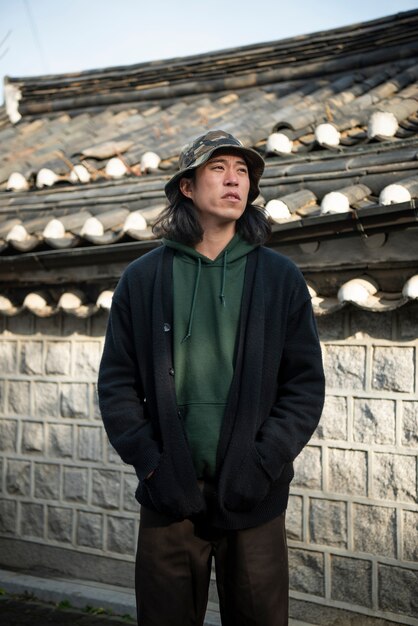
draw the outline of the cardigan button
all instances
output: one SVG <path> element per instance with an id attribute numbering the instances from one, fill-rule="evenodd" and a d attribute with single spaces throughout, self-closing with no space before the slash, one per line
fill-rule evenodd
<path id="1" fill-rule="evenodd" d="M 174 368 L 171 367 L 169 370 L 169 374 L 170 376 L 174 376 Z"/>
<path id="2" fill-rule="evenodd" d="M 164 332 L 169 332 L 171 329 L 171 325 L 168 323 L 164 323 L 163 328 Z"/>

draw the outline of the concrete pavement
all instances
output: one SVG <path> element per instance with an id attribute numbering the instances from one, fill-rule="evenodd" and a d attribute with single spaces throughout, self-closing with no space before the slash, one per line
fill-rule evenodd
<path id="1" fill-rule="evenodd" d="M 94 626 L 124 624 L 136 624 L 135 596 L 133 589 L 124 588 L 101 583 L 79 580 L 59 578 L 46 578 L 0 569 L 0 588 L 5 592 L 0 601 L 0 622 L 2 626 Z M 221 626 L 220 618 L 215 604 L 209 603 L 204 626 Z M 87 607 L 104 610 L 100 616 L 80 611 Z M 312 626 L 305 622 L 291 619 L 288 626 Z M 111 616 L 105 612 L 111 612 Z"/>

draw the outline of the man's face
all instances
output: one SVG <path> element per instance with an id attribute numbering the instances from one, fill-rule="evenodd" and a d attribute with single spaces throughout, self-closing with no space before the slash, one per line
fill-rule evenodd
<path id="1" fill-rule="evenodd" d="M 194 180 L 184 178 L 180 180 L 180 189 L 184 195 L 193 201 L 195 207 L 199 214 L 199 218 L 203 228 L 209 225 L 221 226 L 226 223 L 234 222 L 240 218 L 246 208 L 250 184 L 247 164 L 239 153 L 218 151 L 204 164 L 196 169 Z"/>

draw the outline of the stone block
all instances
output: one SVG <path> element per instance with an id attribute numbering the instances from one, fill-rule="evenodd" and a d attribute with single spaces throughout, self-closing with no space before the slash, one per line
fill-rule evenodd
<path id="1" fill-rule="evenodd" d="M 0 451 L 8 451 L 15 452 L 17 447 L 17 421 L 1 419 L 0 422 Z"/>
<path id="2" fill-rule="evenodd" d="M 60 466 L 56 464 L 47 464 L 37 463 L 35 466 L 35 498 L 50 499 L 54 500 L 59 499 L 60 485 Z"/>
<path id="3" fill-rule="evenodd" d="M 102 429 L 100 426 L 86 427 L 80 426 L 78 430 L 78 455 L 81 460 L 98 461 L 102 459 Z"/>
<path id="4" fill-rule="evenodd" d="M 303 499 L 299 496 L 290 495 L 286 515 L 286 528 L 287 538 L 293 540 L 302 541 L 303 537 Z"/>
<path id="5" fill-rule="evenodd" d="M 66 467 L 63 474 L 63 497 L 65 501 L 83 503 L 87 502 L 88 488 L 88 474 L 86 469 Z"/>
<path id="6" fill-rule="evenodd" d="M 38 417 L 56 417 L 58 414 L 58 384 L 51 382 L 34 382 L 34 391 L 35 413 Z"/>
<path id="7" fill-rule="evenodd" d="M 325 345 L 323 353 L 326 382 L 328 389 L 342 389 L 346 390 L 351 389 L 355 390 L 360 389 L 364 389 L 365 383 L 365 372 L 366 350 L 364 346 L 334 345 Z"/>
<path id="8" fill-rule="evenodd" d="M 83 383 L 66 383 L 61 385 L 60 408 L 61 414 L 63 417 L 76 418 L 87 418 L 89 414 L 88 401 L 88 385 Z"/>
<path id="9" fill-rule="evenodd" d="M 78 511 L 77 536 L 77 541 L 78 545 L 90 548 L 102 549 L 103 545 L 103 516 L 100 514 L 84 512 L 85 511 Z"/>
<path id="10" fill-rule="evenodd" d="M 135 492 L 138 485 L 138 479 L 135 473 L 133 472 L 130 474 L 124 473 L 123 478 L 123 508 L 125 511 L 138 513 L 140 509 L 140 506 L 138 502 L 135 498 Z"/>
<path id="11" fill-rule="evenodd" d="M 17 370 L 17 341 L 5 341 L 1 340 L 0 343 L 0 374 L 6 374 L 15 373 Z"/>
<path id="12" fill-rule="evenodd" d="M 415 340 L 418 335 L 418 302 L 412 302 L 407 305 L 401 308 L 397 311 L 398 315 L 400 331 L 400 339 L 405 340 Z"/>
<path id="13" fill-rule="evenodd" d="M 47 532 L 48 538 L 59 542 L 68 543 L 72 543 L 73 512 L 71 509 L 59 507 L 48 507 L 47 512 L 48 519 L 47 524 Z"/>
<path id="14" fill-rule="evenodd" d="M 408 561 L 418 562 L 418 511 L 403 511 L 403 524 L 402 528 L 403 542 L 403 556 L 404 560 L 410 560 Z"/>
<path id="15" fill-rule="evenodd" d="M 345 335 L 344 328 L 344 312 L 340 311 L 329 315 L 316 317 L 316 320 L 318 331 L 321 341 L 339 340 L 344 339 Z"/>
<path id="16" fill-rule="evenodd" d="M 115 509 L 119 507 L 120 500 L 121 478 L 120 472 L 105 470 L 93 470 L 93 487 L 92 502 L 93 504 L 106 509 Z"/>
<path id="17" fill-rule="evenodd" d="M 0 380 L 0 415 L 3 414 L 4 414 L 5 406 L 5 382 L 4 380 Z"/>
<path id="18" fill-rule="evenodd" d="M 107 463 L 126 467 L 126 464 L 124 464 L 119 455 L 110 443 L 106 437 L 106 455 Z"/>
<path id="19" fill-rule="evenodd" d="M 46 351 L 45 370 L 47 374 L 56 375 L 65 375 L 70 373 L 71 359 L 71 346 L 70 342 L 59 341 L 55 342 L 48 342 L 46 346 Z"/>
<path id="20" fill-rule="evenodd" d="M 27 421 L 22 423 L 22 439 L 21 446 L 22 452 L 30 454 L 35 453 L 43 453 L 45 446 L 44 423 Z"/>
<path id="21" fill-rule="evenodd" d="M 295 477 L 293 481 L 293 486 L 302 487 L 309 489 L 316 489 L 321 490 L 322 485 L 321 448 L 307 445 L 295 460 L 294 466 L 295 470 Z"/>
<path id="22" fill-rule="evenodd" d="M 112 552 L 123 554 L 133 555 L 135 548 L 135 520 L 109 516 L 107 522 L 108 522 L 107 531 L 107 549 Z"/>
<path id="23" fill-rule="evenodd" d="M 75 342 L 74 346 L 75 356 L 74 361 L 75 371 L 78 377 L 83 378 L 97 378 L 98 369 L 101 355 L 101 345 L 99 341 L 84 341 L 82 342 Z"/>
<path id="24" fill-rule="evenodd" d="M 354 551 L 391 557 L 396 557 L 396 509 L 371 505 L 353 504 L 353 516 L 354 520 L 353 525 Z"/>
<path id="25" fill-rule="evenodd" d="M 7 460 L 6 487 L 7 492 L 11 495 L 30 496 L 31 480 L 31 467 L 29 462 L 17 460 Z"/>
<path id="26" fill-rule="evenodd" d="M 380 564 L 378 572 L 379 606 L 381 610 L 389 611 L 398 615 L 402 614 L 417 618 L 418 613 L 418 596 L 417 592 L 418 586 L 418 570 L 411 570 L 393 566 Z"/>
<path id="27" fill-rule="evenodd" d="M 8 403 L 7 401 L 8 412 L 14 415 L 30 415 L 30 383 L 26 381 L 8 381 Z"/>
<path id="28" fill-rule="evenodd" d="M 374 456 L 374 468 L 372 480 L 374 496 L 381 499 L 408 502 L 416 502 L 417 490 L 416 471 L 416 457 L 382 453 L 376 453 Z"/>
<path id="29" fill-rule="evenodd" d="M 21 535 L 26 537 L 43 538 L 44 534 L 44 507 L 42 504 L 34 503 L 21 503 Z"/>
<path id="30" fill-rule="evenodd" d="M 367 456 L 366 452 L 360 451 L 331 448 L 328 454 L 328 461 L 329 465 L 328 469 L 329 485 L 330 491 L 343 494 L 362 495 L 367 495 Z"/>
<path id="31" fill-rule="evenodd" d="M 414 349 L 409 347 L 375 347 L 373 354 L 373 366 L 372 385 L 374 389 L 399 392 L 413 392 L 415 372 L 414 365 Z"/>
<path id="32" fill-rule="evenodd" d="M 372 607 L 372 563 L 368 560 L 349 558 L 335 555 L 331 555 L 331 595 L 332 599 L 350 604 L 368 607 Z"/>
<path id="33" fill-rule="evenodd" d="M 21 345 L 20 366 L 20 372 L 29 375 L 43 374 L 43 343 L 40 341 L 26 341 Z"/>
<path id="34" fill-rule="evenodd" d="M 392 326 L 393 312 L 380 313 L 379 315 L 372 314 L 368 311 L 352 309 L 350 313 L 350 324 L 351 336 L 357 339 L 368 338 L 383 339 L 390 340 L 392 337 Z"/>
<path id="35" fill-rule="evenodd" d="M 309 510 L 309 525 L 310 539 L 312 543 L 342 547 L 346 547 L 347 543 L 347 506 L 345 502 L 340 502 L 318 499 L 311 499 Z"/>
<path id="36" fill-rule="evenodd" d="M 73 456 L 73 429 L 72 425 L 60 424 L 48 424 L 48 452 L 51 457 L 59 457 L 64 458 Z"/>
<path id="37" fill-rule="evenodd" d="M 355 441 L 367 443 L 390 444 L 395 444 L 395 402 L 391 400 L 381 399 L 356 399 L 354 402 L 354 432 L 353 436 Z"/>
<path id="38" fill-rule="evenodd" d="M 2 499 L 0 502 L 0 533 L 7 535 L 13 535 L 17 534 L 17 504 L 15 501 Z"/>
<path id="39" fill-rule="evenodd" d="M 324 596 L 324 557 L 323 553 L 293 548 L 289 548 L 289 579 L 290 589 L 292 590 L 319 596 Z"/>
<path id="40" fill-rule="evenodd" d="M 418 402 L 414 401 L 410 402 L 405 401 L 403 404 L 402 431 L 402 444 L 405 446 L 409 446 L 418 447 Z"/>
<path id="41" fill-rule="evenodd" d="M 320 439 L 347 440 L 347 401 L 345 397 L 331 396 L 327 396 L 325 400 L 323 412 L 319 424 L 313 436 Z"/>

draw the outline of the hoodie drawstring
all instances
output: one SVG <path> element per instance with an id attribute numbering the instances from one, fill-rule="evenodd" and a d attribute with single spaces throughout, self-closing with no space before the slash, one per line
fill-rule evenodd
<path id="1" fill-rule="evenodd" d="M 226 276 L 227 266 L 227 256 L 228 252 L 226 249 L 223 256 L 223 269 L 222 273 L 221 290 L 219 296 L 220 299 L 223 306 L 226 306 L 224 291 L 225 289 Z"/>
<path id="2" fill-rule="evenodd" d="M 187 332 L 181 343 L 182 343 L 189 339 L 191 335 L 192 328 L 196 301 L 197 293 L 200 279 L 201 269 L 201 259 L 199 258 L 196 260 L 198 261 L 197 270 L 195 281 L 190 312 L 188 325 Z"/>

